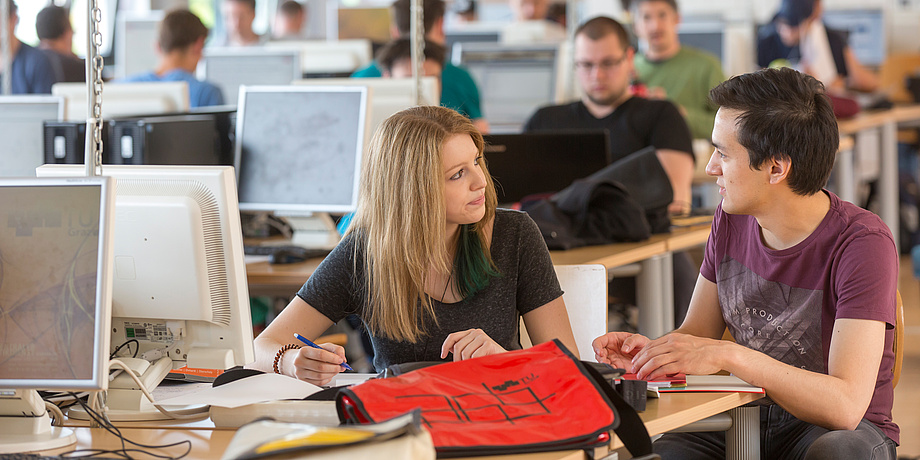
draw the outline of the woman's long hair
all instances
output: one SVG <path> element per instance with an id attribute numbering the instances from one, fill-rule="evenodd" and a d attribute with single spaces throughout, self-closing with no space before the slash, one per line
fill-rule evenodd
<path id="1" fill-rule="evenodd" d="M 436 320 L 432 303 L 425 291 L 431 268 L 443 274 L 453 274 L 462 296 L 467 297 L 486 286 L 490 278 L 498 274 L 491 257 L 483 226 L 494 217 L 497 200 L 494 186 L 483 160 L 479 163 L 486 179 L 485 214 L 481 222 L 461 226 L 457 242 L 446 242 L 446 212 L 444 204 L 444 182 L 441 159 L 444 142 L 454 135 L 470 135 L 481 156 L 484 143 L 480 133 L 467 118 L 450 109 L 434 106 L 420 106 L 399 112 L 386 119 L 376 130 L 364 159 L 357 211 L 349 231 L 359 237 L 357 249 L 364 249 L 365 306 L 364 319 L 373 335 L 415 343 L 425 332 L 422 327 L 425 316 Z M 452 247 L 458 248 L 454 261 L 450 256 Z"/>

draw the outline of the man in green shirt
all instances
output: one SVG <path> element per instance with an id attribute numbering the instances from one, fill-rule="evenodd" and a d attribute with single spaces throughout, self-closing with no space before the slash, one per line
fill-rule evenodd
<path id="1" fill-rule="evenodd" d="M 677 105 L 685 118 L 695 139 L 710 139 L 717 109 L 709 104 L 708 91 L 725 80 L 720 61 L 709 53 L 687 46 L 681 46 L 678 35 L 679 15 L 676 0 L 632 0 L 632 15 L 641 53 L 636 54 L 634 62 L 638 80 L 647 86 L 647 97 L 669 99 Z"/>

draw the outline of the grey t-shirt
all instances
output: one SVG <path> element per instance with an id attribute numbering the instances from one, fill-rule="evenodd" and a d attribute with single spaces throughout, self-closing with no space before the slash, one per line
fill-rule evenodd
<path id="1" fill-rule="evenodd" d="M 491 279 L 488 286 L 473 296 L 455 303 L 444 304 L 432 299 L 438 325 L 426 318 L 424 330 L 428 332 L 416 344 L 371 336 L 375 352 L 374 364 L 379 371 L 393 364 L 420 361 L 440 361 L 440 350 L 447 334 L 479 327 L 506 350 L 520 349 L 519 316 L 560 297 L 562 293 L 545 243 L 536 225 L 526 213 L 498 208 L 496 213 L 491 246 L 491 254 L 501 276 Z M 360 253 L 356 264 L 354 260 L 356 237 L 352 234 L 347 237 L 330 253 L 296 295 L 334 322 L 338 322 L 349 314 L 363 315 L 365 304 L 365 288 L 362 258 Z"/>

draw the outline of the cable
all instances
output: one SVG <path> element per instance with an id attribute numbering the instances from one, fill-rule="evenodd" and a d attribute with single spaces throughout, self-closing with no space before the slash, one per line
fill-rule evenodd
<path id="1" fill-rule="evenodd" d="M 158 411 L 170 418 L 179 420 L 188 419 L 199 419 L 201 414 L 206 412 L 210 409 L 205 405 L 203 410 L 187 415 L 174 413 L 167 410 L 157 403 L 154 398 L 143 383 L 133 371 L 123 362 L 117 359 L 111 359 L 109 362 L 110 366 L 115 365 L 122 368 L 134 381 L 147 399 L 149 400 Z"/>
<path id="2" fill-rule="evenodd" d="M 128 453 L 139 453 L 156 458 L 171 459 L 180 459 L 188 456 L 192 449 L 192 444 L 190 440 L 187 440 L 174 443 L 159 445 L 147 445 L 132 441 L 124 437 L 119 429 L 115 426 L 102 415 L 72 394 L 90 417 L 101 428 L 116 436 L 121 442 L 122 448 L 115 450 L 89 449 L 80 449 L 68 452 L 66 454 L 76 454 L 89 453 L 89 456 L 108 454 L 115 454 L 128 459 L 134 458 Z M 181 445 L 186 445 L 186 451 L 180 455 L 176 456 L 168 455 L 162 455 L 146 451 L 142 449 L 164 449 L 178 446 Z M 125 443 L 140 447 L 141 449 L 128 449 Z"/>
<path id="3" fill-rule="evenodd" d="M 52 413 L 52 426 L 63 426 L 64 415 L 60 408 L 51 402 L 46 401 L 44 402 L 46 409 L 46 411 Z"/>
<path id="4" fill-rule="evenodd" d="M 130 345 L 133 342 L 135 345 L 135 349 L 132 357 L 137 357 L 139 349 L 139 342 L 135 339 L 130 339 L 116 347 L 114 351 L 110 355 L 110 359 L 113 359 L 117 357 L 117 353 L 123 348 Z M 130 346 L 129 349 L 130 352 Z"/>

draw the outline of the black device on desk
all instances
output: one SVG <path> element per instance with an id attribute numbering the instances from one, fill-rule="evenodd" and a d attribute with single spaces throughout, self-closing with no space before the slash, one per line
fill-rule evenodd
<path id="1" fill-rule="evenodd" d="M 85 164 L 85 139 L 86 121 L 45 121 L 44 126 L 44 164 Z M 108 134 L 109 122 L 105 121 L 103 125 L 102 138 L 107 139 Z"/>
<path id="2" fill-rule="evenodd" d="M 494 180 L 499 203 L 516 203 L 527 195 L 557 192 L 567 187 L 575 180 L 589 176 L 608 165 L 611 158 L 607 131 L 569 132 L 546 132 L 484 136 L 485 144 L 485 158 L 488 169 Z"/>
<path id="3" fill-rule="evenodd" d="M 281 264 L 300 263 L 312 258 L 325 257 L 330 252 L 328 249 L 310 248 L 306 248 L 294 245 L 248 245 L 244 247 L 244 255 L 269 255 L 269 264 Z"/>

